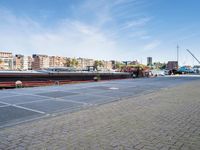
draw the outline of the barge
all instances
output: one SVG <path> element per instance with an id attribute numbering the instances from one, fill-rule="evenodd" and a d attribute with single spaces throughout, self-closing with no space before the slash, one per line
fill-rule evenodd
<path id="1" fill-rule="evenodd" d="M 113 72 L 93 71 L 77 71 L 71 70 L 73 71 L 53 70 L 42 70 L 38 71 L 0 71 L 0 87 L 3 88 L 15 87 L 17 85 L 15 85 L 17 81 L 21 81 L 23 85 L 23 87 L 38 86 L 50 85 L 59 84 L 63 84 L 77 82 L 83 82 L 94 81 L 94 79 L 108 80 L 117 79 L 122 79 L 131 78 L 131 74 L 130 73 L 118 72 Z"/>

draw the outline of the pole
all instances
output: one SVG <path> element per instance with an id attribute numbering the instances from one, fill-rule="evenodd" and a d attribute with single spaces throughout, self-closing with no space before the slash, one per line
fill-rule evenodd
<path id="1" fill-rule="evenodd" d="M 177 45 L 177 62 L 179 65 L 179 45 Z"/>

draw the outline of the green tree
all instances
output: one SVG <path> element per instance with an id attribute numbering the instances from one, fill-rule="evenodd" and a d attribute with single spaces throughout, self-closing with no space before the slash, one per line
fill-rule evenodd
<path id="1" fill-rule="evenodd" d="M 94 69 L 97 70 L 98 70 L 98 67 L 103 67 L 104 66 L 102 61 L 95 60 L 93 66 L 94 64 Z"/>
<path id="2" fill-rule="evenodd" d="M 166 69 L 166 65 L 167 66 L 165 63 L 161 65 L 159 69 L 162 69 L 160 70 Z"/>
<path id="3" fill-rule="evenodd" d="M 70 67 L 71 62 L 70 58 L 67 58 L 65 61 L 65 62 L 64 66 L 69 67 Z"/>
<path id="4" fill-rule="evenodd" d="M 73 67 L 77 67 L 78 66 L 78 62 L 74 57 L 71 61 L 71 66 Z"/>
<path id="5" fill-rule="evenodd" d="M 115 65 L 115 69 L 120 69 L 125 66 L 125 65 L 119 62 L 118 61 Z"/>
<path id="6" fill-rule="evenodd" d="M 72 58 L 67 58 L 65 64 L 66 67 L 77 67 L 78 66 L 78 62 L 75 58 L 71 59 Z"/>

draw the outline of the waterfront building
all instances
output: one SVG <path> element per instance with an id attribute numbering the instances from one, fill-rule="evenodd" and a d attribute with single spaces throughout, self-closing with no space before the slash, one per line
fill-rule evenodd
<path id="1" fill-rule="evenodd" d="M 32 57 L 33 58 L 32 65 L 32 69 L 35 70 L 40 70 L 45 68 L 49 68 L 49 59 L 48 55 L 33 54 Z"/>
<path id="2" fill-rule="evenodd" d="M 152 57 L 147 57 L 147 66 L 152 66 L 153 65 L 153 61 Z"/>
<path id="3" fill-rule="evenodd" d="M 49 56 L 49 67 L 63 67 L 65 63 L 65 61 L 66 61 L 64 57 L 56 56 Z"/>
<path id="4" fill-rule="evenodd" d="M 30 56 L 28 56 L 28 70 L 32 70 L 32 66 L 33 58 Z"/>
<path id="5" fill-rule="evenodd" d="M 84 69 L 88 66 L 93 66 L 94 64 L 94 60 L 93 59 L 81 58 L 77 58 L 78 64 L 77 68 L 78 67 L 80 69 Z"/>
<path id="6" fill-rule="evenodd" d="M 13 57 L 12 53 L 8 52 L 0 52 L 0 70 L 13 70 Z"/>
<path id="7" fill-rule="evenodd" d="M 102 68 L 108 70 L 112 70 L 112 61 L 102 61 L 103 65 Z"/>
<path id="8" fill-rule="evenodd" d="M 25 56 L 20 54 L 16 54 L 14 58 L 14 69 L 17 70 L 28 70 L 28 57 Z"/>
<path id="9" fill-rule="evenodd" d="M 78 61 L 78 65 L 77 68 L 80 69 L 85 69 L 89 66 L 94 66 L 95 59 L 94 61 L 94 59 L 80 58 L 75 59 Z M 101 61 L 103 65 L 103 66 L 100 67 L 101 69 L 110 70 L 112 69 L 112 61 L 107 61 L 101 60 Z"/>
<path id="10" fill-rule="evenodd" d="M 166 68 L 167 69 L 169 70 L 178 69 L 178 61 L 168 61 Z"/>

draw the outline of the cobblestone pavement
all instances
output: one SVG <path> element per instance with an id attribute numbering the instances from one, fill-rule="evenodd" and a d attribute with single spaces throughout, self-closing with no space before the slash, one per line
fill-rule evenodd
<path id="1" fill-rule="evenodd" d="M 0 132 L 0 149 L 4 150 L 7 149 L 49 149 L 68 150 L 72 149 L 79 150 L 86 150 L 90 149 L 95 150 L 108 149 L 125 150 L 131 149 L 142 150 L 166 150 L 170 149 L 175 150 L 200 150 L 200 144 L 200 82 L 186 84 L 174 88 L 166 89 L 149 94 L 134 98 L 127 99 L 99 106 L 92 107 L 88 109 L 73 113 L 35 121 L 3 129 Z"/>

